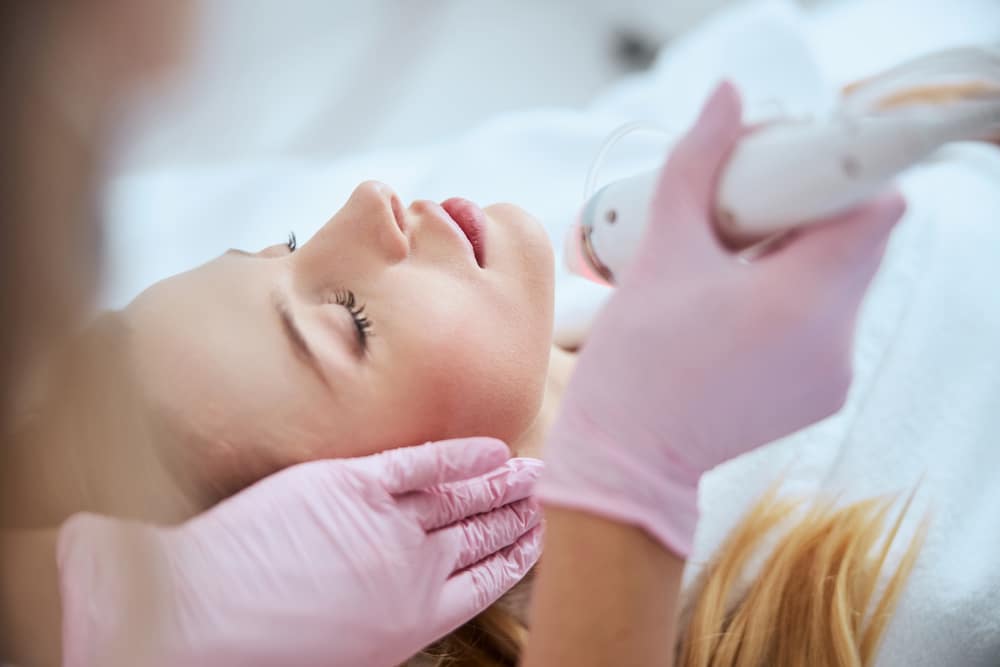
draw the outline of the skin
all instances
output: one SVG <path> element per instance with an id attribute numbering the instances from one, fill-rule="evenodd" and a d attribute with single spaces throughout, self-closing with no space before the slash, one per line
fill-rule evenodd
<path id="1" fill-rule="evenodd" d="M 372 363 L 363 367 L 326 342 L 323 359 L 340 373 L 335 382 L 317 384 L 300 369 L 269 354 L 285 344 L 261 315 L 262 329 L 255 328 L 269 284 L 262 276 L 269 275 L 293 297 L 292 304 L 310 329 L 328 333 L 315 278 L 327 270 L 318 251 L 316 263 L 265 253 L 255 261 L 268 268 L 254 279 L 243 269 L 203 268 L 207 277 L 217 270 L 220 283 L 187 290 L 162 284 L 162 305 L 176 306 L 176 322 L 198 330 L 197 340 L 165 336 L 173 322 L 155 308 L 156 298 L 147 294 L 128 316 L 156 327 L 130 352 L 144 364 L 162 371 L 179 397 L 164 396 L 165 389 L 147 386 L 142 391 L 162 417 L 182 417 L 184 449 L 169 453 L 159 441 L 157 457 L 180 469 L 202 455 L 234 485 L 282 462 L 360 446 L 383 447 L 391 437 L 388 413 L 357 407 L 338 420 L 330 418 L 348 390 L 372 393 L 379 382 L 412 428 L 399 444 L 423 439 L 450 408 L 456 413 L 455 429 L 472 412 L 456 409 L 458 374 L 478 389 L 470 405 L 506 406 L 510 422 L 491 424 L 498 436 L 529 423 L 519 442 L 538 445 L 558 382 L 550 375 L 543 406 L 532 422 L 521 402 L 503 403 L 519 370 L 510 367 L 496 387 L 486 383 L 464 341 L 495 336 L 494 361 L 536 361 L 504 338 L 504 327 L 519 322 L 517 310 L 496 285 L 480 294 L 511 320 L 497 316 L 495 330 L 464 321 L 462 309 L 445 318 L 438 311 L 452 301 L 427 290 L 442 287 L 443 279 L 426 281 L 419 295 L 402 282 L 389 289 L 389 277 L 401 262 L 385 261 L 381 271 L 372 263 L 371 282 L 335 286 L 355 289 L 368 306 L 384 346 L 373 340 Z M 98 221 L 84 213 L 91 209 L 104 148 L 122 98 L 178 59 L 189 1 L 84 0 L 72 3 L 39 3 L 8 3 L 34 15 L 31 21 L 11 21 L 5 61 L 17 64 L 4 104 L 7 232 L 2 274 L 4 339 L 1 367 L 4 403 L 21 397 L 23 368 L 40 360 L 86 317 L 99 267 Z M 669 664 L 680 561 L 661 550 L 640 531 L 582 514 L 555 509 L 549 511 L 546 562 L 539 580 L 527 664 Z M 59 614 L 54 557 L 55 531 L 4 531 L 0 564 L 0 603 L 2 656 L 23 664 L 59 664 Z M 23 493 L 4 504 L 29 508 L 83 485 L 24 474 L 8 462 L 4 482 L 27 478 Z M 152 468 L 135 494 L 160 486 L 149 481 L 158 475 L 139 439 L 108 440 L 109 461 L 133 457 L 137 465 Z M 405 348 L 416 349 L 436 392 L 404 390 L 418 369 L 391 367 L 390 361 Z M 37 469 L 49 472 L 81 443 L 64 442 L 39 451 Z M 405 314 L 428 326 L 399 342 L 395 329 Z M 262 417 L 270 427 L 256 435 L 235 417 Z M 262 287 L 244 300 L 225 301 L 239 285 Z M 240 327 L 231 336 L 215 317 L 226 309 Z M 199 393 L 194 377 L 221 380 L 214 393 Z M 465 275 L 445 257 L 440 272 L 465 281 Z M 300 401 L 296 388 L 316 387 L 315 397 Z M 241 410 L 227 418 L 225 400 L 232 400 Z M 538 381 L 528 383 L 526 396 L 540 392 Z M 209 447 L 207 437 L 224 433 L 235 430 Z M 333 436 L 354 429 L 364 438 Z M 249 463 L 232 466 L 240 452 Z M 74 497 L 59 506 L 79 505 Z"/>
<path id="2" fill-rule="evenodd" d="M 529 433 L 540 412 L 550 351 L 553 293 L 552 249 L 539 223 L 514 205 L 487 206 L 483 267 L 478 264 L 467 239 L 436 204 L 418 200 L 405 210 L 389 187 L 374 181 L 359 185 L 343 208 L 310 240 L 293 252 L 282 244 L 256 253 L 230 252 L 194 270 L 162 281 L 139 296 L 123 313 L 131 333 L 130 356 L 140 377 L 142 398 L 162 428 L 174 431 L 157 442 L 158 454 L 178 478 L 194 480 L 190 493 L 223 496 L 282 467 L 320 457 L 352 457 L 430 440 L 485 434 L 513 442 Z M 274 304 L 282 301 L 312 353 L 315 367 L 292 342 Z M 362 345 L 352 313 L 342 302 L 349 289 L 371 323 L 371 334 Z"/>
<path id="3" fill-rule="evenodd" d="M 537 222 L 513 205 L 488 206 L 484 266 L 478 264 L 468 241 L 435 204 L 419 201 L 404 210 L 387 186 L 369 181 L 360 185 L 342 209 L 307 243 L 294 251 L 281 244 L 252 254 L 232 251 L 201 267 L 154 285 L 120 314 L 128 333 L 122 359 L 137 387 L 125 382 L 126 396 L 112 397 L 111 403 L 148 416 L 122 431 L 121 419 L 96 420 L 70 440 L 60 429 L 42 446 L 46 484 L 74 491 L 54 507 L 44 483 L 23 489 L 48 510 L 34 525 L 51 525 L 80 510 L 170 522 L 185 519 L 245 485 L 288 465 L 316 458 L 360 456 L 410 443 L 484 433 L 517 443 L 517 453 L 537 455 L 572 366 L 571 356 L 551 349 L 553 271 L 551 246 Z M 57 664 L 59 611 L 54 560 L 40 555 L 55 548 L 56 530 L 23 531 L 4 544 L 8 557 L 0 574 L 9 583 L 3 605 L 10 611 L 30 609 L 6 650 L 37 664 Z M 371 321 L 371 335 L 363 349 L 350 311 L 328 295 L 352 289 Z M 291 341 L 275 306 L 276 299 L 283 301 L 316 359 L 315 368 Z M 76 413 L 60 414 L 61 401 L 47 402 L 44 421 L 74 423 Z M 19 575 L 29 567 L 40 571 L 29 587 Z"/>
<path id="4" fill-rule="evenodd" d="M 84 212 L 90 210 L 109 129 L 126 94 L 178 59 L 188 1 L 83 0 L 71 3 L 39 2 L 7 4 L 31 15 L 31 21 L 10 20 L 5 62 L 16 63 L 14 79 L 4 79 L 5 179 L 10 180 L 3 194 L 8 223 L 2 274 L 4 337 L 1 369 L 4 403 L 20 397 L 22 368 L 44 359 L 66 331 L 72 331 L 87 314 L 99 265 L 98 222 Z M 648 651 L 646 658 L 629 652 L 621 637 L 657 634 L 669 638 L 657 619 L 664 614 L 642 604 L 649 591 L 669 584 L 673 564 L 662 572 L 641 568 L 657 555 L 642 559 L 644 535 L 619 527 L 594 524 L 595 518 L 564 516 L 558 511 L 549 516 L 549 578 L 540 581 L 539 606 L 528 664 L 659 664 L 662 656 L 644 643 L 634 645 Z M 59 617 L 54 568 L 54 530 L 38 532 L 5 531 L 1 563 L 2 654 L 22 664 L 58 664 Z M 560 635 L 571 640 L 596 628 L 609 630 L 594 638 L 615 644 L 611 654 L 590 648 L 582 655 L 570 656 L 553 643 Z M 207 404 L 194 411 L 206 418 L 189 422 L 209 434 L 221 426 L 217 404 Z M 27 508 L 52 495 L 45 485 L 28 483 L 14 504 Z M 307 437 L 295 452 L 308 455 L 331 445 Z M 653 585 L 608 585 L 607 578 L 635 571 L 635 582 Z M 588 604 L 565 605 L 566 600 L 578 601 L 580 579 L 588 582 Z M 283 378 L 271 378 L 278 385 L 268 387 L 280 402 L 288 384 Z M 153 393 L 165 415 L 182 407 Z M 190 380 L 172 369 L 178 388 L 191 389 Z M 252 348 L 241 341 L 226 353 L 236 357 Z M 177 359 L 187 353 L 160 342 Z M 654 597 L 665 601 L 675 596 L 660 589 Z M 34 651 L 20 651 L 22 642 L 42 647 Z M 237 383 L 237 379 L 210 365 L 210 369 Z M 136 441 L 117 444 L 119 455 Z M 539 433 L 537 416 L 527 433 Z M 20 470 L 11 467 L 9 478 L 18 479 Z M 572 558 L 579 553 L 591 553 L 592 559 Z M 60 460 L 61 449 L 55 448 L 52 460 Z M 257 331 L 242 331 L 245 336 L 260 337 Z M 580 615 L 560 620 L 568 610 Z M 290 422 L 274 427 L 295 430 Z M 26 641 L 37 633 L 42 641 Z"/>
<path id="5" fill-rule="evenodd" d="M 547 667 L 552 665 L 644 667 L 673 665 L 674 659 L 678 601 L 684 562 L 639 528 L 575 510 L 552 506 L 546 508 L 545 556 L 533 591 L 531 611 L 532 627 L 522 663 L 524 667 Z"/>
<path id="6" fill-rule="evenodd" d="M 537 450 L 562 380 L 549 377 L 542 409 L 537 411 L 545 373 L 538 373 L 511 399 L 511 388 L 528 365 L 545 363 L 550 322 L 533 322 L 542 332 L 524 350 L 508 329 L 528 329 L 517 295 L 529 299 L 545 290 L 525 279 L 523 288 L 504 287 L 503 271 L 492 281 L 463 267 L 436 231 L 403 259 L 387 251 L 338 256 L 332 244 L 329 262 L 318 249 L 320 236 L 289 257 L 272 248 L 256 258 L 227 257 L 196 271 L 211 279 L 200 285 L 191 275 L 161 284 L 140 298 L 126 316 L 141 333 L 127 353 L 146 370 L 163 373 L 164 386 L 141 386 L 141 395 L 163 424 L 177 417 L 183 446 L 167 451 L 164 437 L 148 448 L 140 437 L 107 438 L 101 462 L 131 460 L 148 472 L 124 498 L 172 486 L 156 465 L 162 461 L 173 471 L 195 468 L 202 483 L 214 474 L 233 487 L 285 463 L 359 447 L 375 449 L 447 435 L 433 432 L 451 409 L 450 435 L 472 422 L 472 410 L 497 415 L 485 430 Z M 31 90 L 14 89 L 7 104 L 8 136 L 19 138 L 11 155 L 10 174 L 19 174 L 4 267 L 8 357 L 2 367 L 5 395 L 13 395 L 21 364 L 30 366 L 86 317 L 99 265 L 98 221 L 82 213 L 90 210 L 106 141 L 123 98 L 177 61 L 190 2 L 136 2 L 132 0 L 90 0 L 54 6 L 44 22 L 17 23 L 32 51 L 8 54 L 31 83 Z M 3 656 L 25 664 L 59 664 L 59 615 L 54 557 L 55 530 L 5 532 L 0 587 Z M 323 306 L 324 288 L 355 289 L 374 321 L 376 337 L 364 366 L 348 354 L 345 342 L 330 341 L 330 327 L 350 327 L 333 305 Z M 273 320 L 265 316 L 268 293 L 276 287 L 285 290 L 306 335 L 320 353 L 332 377 L 325 382 L 295 363 Z M 83 504 L 66 494 L 87 486 L 70 476 L 48 479 L 31 475 L 15 505 L 30 508 L 47 501 L 64 510 Z M 544 616 L 556 617 L 561 597 L 578 588 L 579 577 L 601 585 L 600 574 L 628 568 L 587 566 L 586 559 L 566 559 L 563 587 L 542 588 Z M 506 248 L 504 265 L 512 268 L 532 244 L 503 231 L 504 207 L 489 213 L 491 234 Z M 350 392 L 372 395 L 379 384 L 391 400 L 384 412 L 357 406 L 332 419 Z M 59 442 L 39 451 L 36 468 L 49 472 L 79 450 L 82 442 Z M 492 341 L 492 362 L 508 367 L 498 379 L 487 382 L 470 350 Z M 391 365 L 413 350 L 435 391 L 412 387 L 419 369 Z M 607 618 L 628 618 L 610 586 L 600 588 L 610 611 L 590 627 L 607 627 Z M 569 553 L 581 553 L 571 541 L 574 526 L 557 515 L 550 518 L 550 530 L 569 539 Z M 383 242 L 393 238 L 362 221 L 349 231 Z M 533 640 L 542 642 L 561 629 L 538 618 Z M 471 385 L 468 408 L 459 410 L 458 377 Z M 495 311 L 495 317 L 478 318 L 472 293 Z M 426 326 L 398 338 L 403 317 Z M 247 416 L 259 417 L 269 425 L 258 433 L 248 430 Z M 76 471 L 96 485 L 104 468 Z M 408 429 L 393 425 L 391 409 L 403 411 Z M 202 392 L 196 379 L 219 381 L 212 392 Z M 552 561 L 562 550 L 560 537 L 550 539 Z M 604 564 L 600 540 L 586 547 Z M 165 333 L 178 325 L 191 334 L 174 338 Z M 644 539 L 643 535 L 618 536 L 614 527 L 608 539 Z M 223 310 L 233 319 L 231 330 L 220 321 Z M 9 478 L 24 478 L 19 467 L 10 466 Z M 347 272 L 352 261 L 362 265 L 358 275 Z M 201 456 L 207 463 L 202 469 L 191 464 Z M 556 354 L 553 366 L 570 366 Z M 581 660 L 542 664 L 586 664 Z M 430 257 L 442 260 L 432 271 Z M 582 613 L 595 607 L 574 605 Z M 335 284 L 347 275 L 351 284 Z M 420 219 L 420 206 L 409 211 Z"/>
<path id="7" fill-rule="evenodd" d="M 21 147 L 24 158 L 12 166 L 12 173 L 22 173 L 27 183 L 46 183 L 37 196 L 20 201 L 15 221 L 25 221 L 12 231 L 3 288 L 14 308 L 5 319 L 11 326 L 6 346 L 12 359 L 32 361 L 37 354 L 43 355 L 59 331 L 71 330 L 86 314 L 99 264 L 96 221 L 79 214 L 89 208 L 109 123 L 116 117 L 115 106 L 137 82 L 144 85 L 149 76 L 172 64 L 180 50 L 187 2 L 154 3 L 129 0 L 90 0 L 71 6 L 60 6 L 52 24 L 30 36 L 41 56 L 33 71 L 40 92 L 15 90 L 15 97 L 24 102 L 16 121 L 10 133 L 33 143 Z M 56 531 L 52 530 L 6 532 L 3 541 L 2 577 L 3 655 L 25 664 L 59 664 L 60 617 L 54 557 Z M 289 440 L 296 451 L 280 453 L 282 428 L 289 436 L 304 433 L 313 425 L 324 427 L 326 411 L 311 412 L 305 403 L 292 416 L 304 421 L 281 420 L 276 407 L 293 393 L 292 382 L 279 373 L 268 380 L 263 372 L 246 380 L 255 391 L 229 392 L 244 401 L 265 388 L 273 399 L 265 405 L 244 404 L 245 415 L 258 406 L 274 425 L 265 438 L 241 441 L 255 454 L 261 469 L 301 456 L 314 456 L 338 444 L 313 437 Z M 211 364 L 196 371 L 215 374 L 229 382 L 220 389 L 240 385 L 240 375 L 209 356 L 206 340 L 216 343 L 222 336 L 221 327 L 209 319 L 198 343 L 188 350 L 154 332 L 132 352 L 142 358 L 144 346 L 164 351 L 163 361 L 145 356 L 144 363 L 164 365 L 179 394 L 196 384 L 167 361 L 191 356 Z M 142 391 L 164 416 L 189 415 L 189 445 L 227 427 L 218 403 L 204 403 L 190 410 L 147 386 Z M 274 342 L 286 349 L 271 327 L 261 332 L 249 326 L 223 348 L 225 356 L 246 369 L 279 367 L 301 377 L 303 372 L 292 364 L 254 358 L 247 336 L 264 344 Z M 524 452 L 537 451 L 556 401 L 549 399 L 564 384 L 569 362 L 556 353 L 552 364 L 566 373 L 549 377 L 543 407 L 520 438 Z M 171 488 L 170 482 L 159 477 L 139 439 L 123 438 L 121 442 L 107 441 L 117 460 L 124 451 L 152 470 L 142 481 L 150 488 Z M 382 314 L 382 291 L 368 293 L 351 284 L 370 308 L 378 336 L 388 343 L 396 312 Z M 187 301 L 180 290 L 164 284 L 156 289 L 179 300 L 182 311 L 198 319 L 206 315 L 204 295 L 193 295 L 194 302 Z M 28 485 L 19 505 L 25 508 L 60 495 L 45 485 Z M 152 292 L 137 303 L 129 315 L 137 323 L 144 318 L 154 324 L 163 323 L 154 313 Z M 271 263 L 266 252 L 260 263 L 288 283 L 290 257 Z M 390 378 L 373 370 L 350 376 L 352 382 L 364 389 L 364 378 Z M 48 92 L 55 89 L 73 112 L 72 118 L 51 102 Z M 69 460 L 61 454 L 76 443 L 61 443 L 51 448 L 51 461 Z M 211 455 L 215 468 L 224 468 L 226 451 L 221 444 Z M 5 363 L 3 380 L 5 391 L 14 381 L 15 368 Z M 384 427 L 370 415 L 365 433 L 376 433 Z M 242 469 L 229 480 L 235 485 L 255 472 Z M 381 446 L 391 434 L 379 432 L 369 446 Z M 521 420 L 515 419 L 495 433 L 513 432 Z M 24 298 L 14 298 L 26 284 L 36 288 Z M 80 505 L 78 498 L 68 498 L 57 507 Z M 54 482 L 63 491 L 84 485 Z M 416 303 L 432 303 L 432 293 L 424 293 Z M 417 424 L 412 439 L 432 424 Z M 229 437 L 224 440 L 233 449 L 241 440 Z M 317 395 L 326 397 L 331 388 L 323 385 Z M 49 469 L 49 455 L 38 463 Z M 543 626 L 534 639 L 548 635 Z M 172 461 L 170 466 L 183 466 L 185 461 Z M 435 337 L 437 346 L 447 338 Z M 310 283 L 295 281 L 290 284 L 300 286 Z M 504 309 L 516 311 L 508 301 Z M 437 298 L 437 305 L 451 302 Z M 379 350 L 373 340 L 373 356 Z M 548 341 L 547 334 L 535 340 Z M 537 393 L 538 384 L 528 384 Z M 554 529 L 562 521 L 555 517 Z M 22 193 L 37 189 L 19 188 Z"/>

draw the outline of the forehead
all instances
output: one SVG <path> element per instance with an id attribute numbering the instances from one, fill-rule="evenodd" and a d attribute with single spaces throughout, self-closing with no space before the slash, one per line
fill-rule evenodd
<path id="1" fill-rule="evenodd" d="M 140 370 L 142 386 L 154 410 L 176 428 L 214 447 L 223 442 L 235 466 L 252 461 L 272 461 L 272 469 L 308 460 L 326 452 L 339 416 L 345 412 L 333 404 L 330 392 L 294 358 L 269 297 L 274 277 L 264 272 L 268 262 L 238 258 L 222 258 L 157 285 L 127 310 L 134 334 L 133 355 Z"/>
<path id="2" fill-rule="evenodd" d="M 270 354 L 262 354 L 262 350 L 283 350 L 280 322 L 268 297 L 277 275 L 267 261 L 224 256 L 195 269 L 160 282 L 139 296 L 126 310 L 143 357 L 139 360 L 155 375 L 175 377 L 179 374 L 190 376 L 190 389 L 205 393 L 213 391 L 230 391 L 250 376 L 245 370 L 255 367 L 280 376 Z M 193 387 L 197 378 L 199 386 Z"/>

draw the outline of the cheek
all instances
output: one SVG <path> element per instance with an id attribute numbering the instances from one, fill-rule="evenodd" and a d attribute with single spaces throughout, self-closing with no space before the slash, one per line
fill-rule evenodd
<path id="1" fill-rule="evenodd" d="M 365 286 L 364 292 L 375 327 L 372 363 L 352 396 L 359 414 L 339 413 L 340 432 L 351 433 L 352 441 L 343 447 L 357 454 L 452 437 L 487 435 L 510 441 L 522 435 L 535 419 L 541 406 L 551 343 L 551 255 L 540 251 L 530 266 L 534 271 L 499 273 L 480 282 L 448 274 L 438 266 L 424 267 L 409 264 L 387 272 Z"/>
<path id="2" fill-rule="evenodd" d="M 414 384 L 408 413 L 428 439 L 477 435 L 486 435 L 511 440 L 521 435 L 533 421 L 540 407 L 548 356 L 539 353 L 533 341 L 507 335 L 514 327 L 496 323 L 491 327 L 483 324 L 475 327 L 466 327 L 447 340 L 424 346 L 424 354 L 414 357 Z"/>

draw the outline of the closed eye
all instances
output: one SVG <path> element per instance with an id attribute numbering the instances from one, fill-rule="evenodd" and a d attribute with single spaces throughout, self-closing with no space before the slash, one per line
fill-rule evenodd
<path id="1" fill-rule="evenodd" d="M 345 307 L 352 317 L 357 331 L 359 345 L 362 353 L 366 352 L 369 338 L 374 335 L 372 331 L 373 324 L 371 320 L 365 313 L 365 308 L 364 304 L 358 304 L 356 297 L 353 291 L 349 290 L 335 291 L 334 298 L 334 302 Z"/>

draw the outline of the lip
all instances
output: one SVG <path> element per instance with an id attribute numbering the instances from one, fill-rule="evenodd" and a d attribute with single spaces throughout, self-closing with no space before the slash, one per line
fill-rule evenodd
<path id="1" fill-rule="evenodd" d="M 486 252 L 486 216 L 480 207 L 473 202 L 463 198 L 455 197 L 442 202 L 441 206 L 470 242 L 477 263 L 481 268 L 485 268 Z"/>

